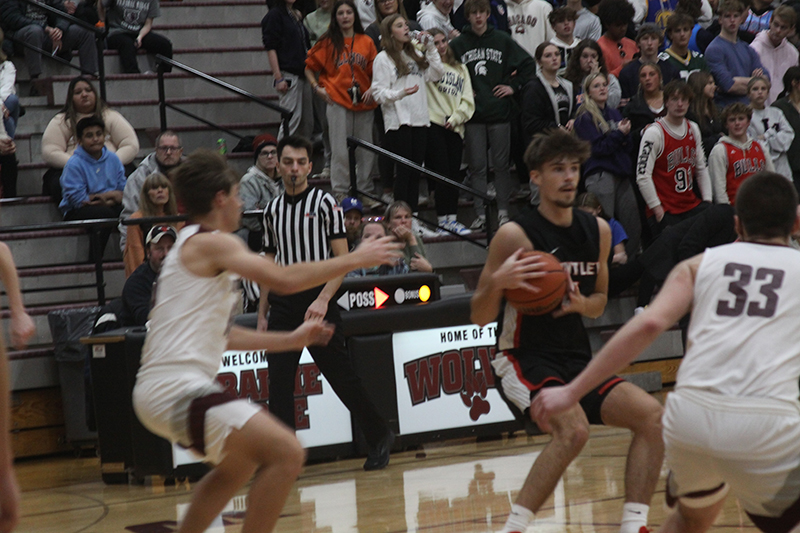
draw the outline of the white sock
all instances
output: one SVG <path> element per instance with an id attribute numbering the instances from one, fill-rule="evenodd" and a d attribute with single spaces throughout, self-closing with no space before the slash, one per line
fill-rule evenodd
<path id="1" fill-rule="evenodd" d="M 509 515 L 505 525 L 501 532 L 502 533 L 521 533 L 525 532 L 528 526 L 534 517 L 534 513 L 528 509 L 518 504 L 513 504 Z"/>
<path id="2" fill-rule="evenodd" d="M 645 526 L 646 528 L 649 509 L 649 506 L 644 504 L 629 502 L 623 505 L 623 511 L 620 530 L 620 533 L 639 533 L 641 527 Z"/>

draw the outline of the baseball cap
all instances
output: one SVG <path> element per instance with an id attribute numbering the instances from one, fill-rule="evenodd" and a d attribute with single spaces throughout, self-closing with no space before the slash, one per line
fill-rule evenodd
<path id="1" fill-rule="evenodd" d="M 363 214 L 363 206 L 361 201 L 356 198 L 352 197 L 347 197 L 342 200 L 341 206 L 344 213 L 354 209 L 358 211 Z"/>
<path id="2" fill-rule="evenodd" d="M 168 235 L 177 241 L 177 234 L 175 230 L 172 226 L 166 225 L 159 225 L 157 226 L 153 226 L 148 233 L 146 239 L 146 245 L 158 243 L 163 236 Z"/>

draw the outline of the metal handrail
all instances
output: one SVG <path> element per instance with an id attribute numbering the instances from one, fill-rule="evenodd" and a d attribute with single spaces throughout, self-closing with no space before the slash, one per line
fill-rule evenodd
<path id="1" fill-rule="evenodd" d="M 486 230 L 487 244 L 485 245 L 477 241 L 443 228 L 447 232 L 460 239 L 486 249 L 493 236 L 490 221 L 494 219 L 496 208 L 496 200 L 477 190 L 436 173 L 392 152 L 356 137 L 348 136 L 347 140 L 349 156 L 350 174 L 350 195 L 354 197 L 360 194 L 385 204 L 381 199 L 367 192 L 358 190 L 357 186 L 355 148 L 363 148 L 388 158 L 397 163 L 412 169 L 438 182 L 458 189 L 474 196 L 482 198 L 488 211 L 486 217 Z M 428 222 L 421 218 L 415 217 L 422 222 L 427 224 Z"/>
<path id="2" fill-rule="evenodd" d="M 168 108 L 237 138 L 242 139 L 242 136 L 215 123 L 202 118 L 177 106 L 166 102 L 164 79 L 164 71 L 165 65 L 170 65 L 204 80 L 228 91 L 248 99 L 260 105 L 271 109 L 281 114 L 284 131 L 288 131 L 289 122 L 294 112 L 290 110 L 254 95 L 247 91 L 202 72 L 182 63 L 159 54 L 155 56 L 157 61 L 160 122 L 161 131 L 165 131 L 167 127 L 166 109 Z"/>
<path id="3" fill-rule="evenodd" d="M 70 22 L 94 33 L 98 58 L 98 74 L 101 99 L 106 100 L 106 90 L 104 60 L 103 52 L 104 50 L 103 42 L 107 34 L 107 28 L 99 28 L 60 10 L 35 0 L 22 0 L 25 2 Z M 13 36 L 8 35 L 5 37 L 12 41 L 32 50 L 53 61 L 64 64 L 85 74 L 94 75 L 94 73 L 83 70 L 81 67 L 74 65 L 69 61 L 53 55 L 49 52 L 23 42 Z"/>

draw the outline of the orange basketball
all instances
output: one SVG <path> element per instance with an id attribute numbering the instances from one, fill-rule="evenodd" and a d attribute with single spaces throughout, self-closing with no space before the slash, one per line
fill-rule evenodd
<path id="1" fill-rule="evenodd" d="M 567 289 L 567 275 L 558 259 L 550 253 L 535 251 L 529 251 L 521 254 L 520 258 L 536 255 L 546 264 L 542 270 L 547 275 L 529 280 L 530 285 L 538 288 L 540 292 L 535 292 L 526 288 L 508 289 L 504 290 L 504 297 L 518 312 L 528 315 L 543 315 L 551 312 L 560 306 Z"/>

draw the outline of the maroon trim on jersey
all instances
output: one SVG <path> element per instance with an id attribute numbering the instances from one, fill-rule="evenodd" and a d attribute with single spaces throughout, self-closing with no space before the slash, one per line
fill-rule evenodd
<path id="1" fill-rule="evenodd" d="M 542 388 L 549 382 L 553 381 L 559 383 L 563 385 L 566 384 L 562 379 L 555 377 L 551 376 L 544 379 L 544 380 L 539 383 L 535 385 L 531 385 L 530 390 L 532 391 L 536 391 Z"/>
<path id="2" fill-rule="evenodd" d="M 671 492 L 671 480 L 672 474 L 671 470 L 668 474 L 666 482 L 666 492 L 665 497 L 667 506 L 670 508 L 674 508 L 679 499 L 685 498 L 688 499 L 698 499 L 707 497 L 720 491 L 726 487 L 726 483 L 724 482 L 712 489 L 692 492 L 682 495 L 676 495 Z"/>
<path id="3" fill-rule="evenodd" d="M 237 397 L 228 391 L 219 392 L 196 398 L 190 403 L 188 420 L 189 430 L 189 436 L 191 440 L 191 447 L 202 455 L 206 455 L 205 450 L 205 418 L 207 411 L 211 408 L 237 400 Z"/>
<path id="4" fill-rule="evenodd" d="M 625 380 L 623 378 L 617 377 L 612 379 L 607 382 L 598 390 L 598 394 L 602 396 L 604 394 L 612 387 Z"/>

